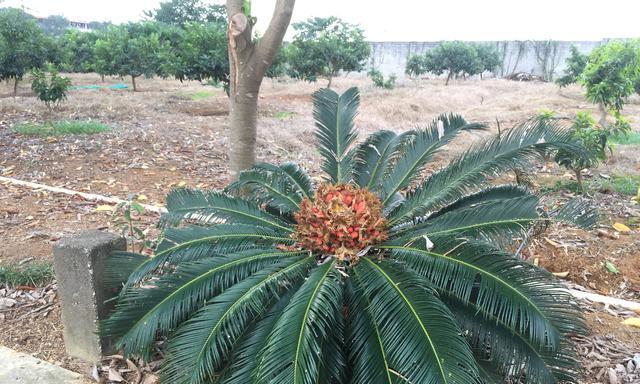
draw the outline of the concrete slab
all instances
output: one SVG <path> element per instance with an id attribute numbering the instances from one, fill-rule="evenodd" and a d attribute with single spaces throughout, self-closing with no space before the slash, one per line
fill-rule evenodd
<path id="1" fill-rule="evenodd" d="M 77 373 L 73 372 L 26 354 L 18 352 L 8 348 L 0 346 L 0 384 L 84 384 L 88 382 L 83 376 Z"/>

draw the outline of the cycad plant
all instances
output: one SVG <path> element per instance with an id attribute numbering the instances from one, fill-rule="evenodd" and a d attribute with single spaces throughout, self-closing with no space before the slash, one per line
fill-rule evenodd
<path id="1" fill-rule="evenodd" d="M 539 198 L 519 186 L 493 184 L 494 177 L 557 149 L 581 154 L 582 149 L 566 129 L 535 119 L 473 146 L 443 168 L 423 177 L 432 158 L 463 131 L 483 128 L 453 114 L 442 115 L 425 127 L 402 133 L 378 131 L 356 146 L 354 123 L 359 103 L 359 91 L 353 87 L 341 95 L 325 88 L 313 95 L 318 146 L 326 179 L 316 186 L 303 170 L 292 164 L 260 164 L 242 173 L 225 191 L 175 190 L 167 197 L 166 231 L 152 258 L 132 253 L 117 253 L 111 259 L 111 279 L 127 278 L 112 315 L 102 323 L 103 333 L 116 337 L 123 352 L 148 358 L 157 339 L 164 340 L 163 383 L 286 384 L 468 383 L 513 381 L 532 383 L 577 382 L 577 366 L 568 337 L 585 332 L 580 313 L 561 284 L 542 269 L 514 258 L 505 250 L 536 221 L 553 219 L 590 223 L 594 218 L 581 203 L 570 203 L 554 213 L 541 210 Z"/>

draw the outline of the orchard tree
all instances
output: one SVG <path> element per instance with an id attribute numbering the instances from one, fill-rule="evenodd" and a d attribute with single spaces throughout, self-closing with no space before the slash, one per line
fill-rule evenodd
<path id="1" fill-rule="evenodd" d="M 192 22 L 185 24 L 182 36 L 181 46 L 177 48 L 175 64 L 172 74 L 179 80 L 195 80 L 202 81 L 208 79 L 224 83 L 226 88 L 228 88 L 229 80 L 229 66 L 227 40 L 227 29 L 224 24 L 216 23 L 199 23 Z"/>
<path id="2" fill-rule="evenodd" d="M 479 60 L 480 70 L 480 78 L 482 79 L 483 72 L 495 73 L 497 69 L 501 68 L 502 62 L 502 58 L 500 53 L 496 47 L 490 44 L 478 44 L 473 46 L 476 52 L 477 58 Z"/>
<path id="3" fill-rule="evenodd" d="M 230 20 L 228 33 L 229 39 L 230 85 L 230 124 L 231 134 L 230 175 L 235 179 L 239 172 L 254 165 L 255 161 L 256 126 L 257 119 L 258 97 L 261 84 L 266 73 L 277 54 L 290 21 L 296 0 L 276 0 L 272 18 L 263 36 L 257 42 L 253 37 L 253 29 L 254 19 L 251 15 L 251 0 L 227 0 L 227 12 Z"/>
<path id="4" fill-rule="evenodd" d="M 447 85 L 453 76 L 457 76 L 461 75 L 465 77 L 480 73 L 483 67 L 478 59 L 478 54 L 472 45 L 461 41 L 448 41 L 441 43 L 433 49 L 426 52 L 426 67 L 427 71 L 439 75 L 447 73 L 445 85 Z"/>
<path id="5" fill-rule="evenodd" d="M 69 72 L 82 73 L 94 72 L 96 70 L 95 63 L 94 49 L 98 36 L 96 33 L 88 32 L 81 32 L 74 29 L 69 29 L 61 39 L 62 50 L 64 55 L 63 66 L 64 70 Z"/>
<path id="6" fill-rule="evenodd" d="M 53 36 L 62 36 L 69 29 L 70 23 L 68 19 L 61 15 L 51 15 L 47 17 L 38 21 L 38 24 L 45 34 Z"/>
<path id="7" fill-rule="evenodd" d="M 288 57 L 289 47 L 283 43 L 282 47 L 278 51 L 274 59 L 266 73 L 266 76 L 271 79 L 275 79 L 280 78 L 284 76 L 289 72 L 288 67 Z"/>
<path id="8" fill-rule="evenodd" d="M 182 26 L 188 23 L 205 23 L 214 22 L 226 25 L 226 21 L 225 6 L 217 4 L 207 4 L 200 0 L 171 0 L 160 3 L 160 7 L 154 10 L 145 12 L 145 15 L 158 22 Z"/>
<path id="9" fill-rule="evenodd" d="M 421 75 L 427 72 L 426 56 L 423 54 L 415 54 L 408 57 L 405 67 L 405 74 L 412 78 L 416 78 Z"/>
<path id="10" fill-rule="evenodd" d="M 328 79 L 328 88 L 330 88 L 332 80 L 340 71 L 353 72 L 358 72 L 364 69 L 371 50 L 370 44 L 366 41 L 363 30 L 359 26 L 347 23 L 335 17 L 320 18 L 315 17 L 303 22 L 293 24 L 296 34 L 290 46 L 290 56 L 291 76 L 309 81 L 316 81 L 319 76 Z"/>
<path id="11" fill-rule="evenodd" d="M 44 71 L 37 69 L 33 71 L 33 75 L 32 90 L 35 91 L 39 99 L 46 105 L 48 112 L 47 119 L 49 124 L 53 125 L 53 108 L 66 99 L 69 90 L 71 86 L 71 79 L 66 77 L 60 76 L 55 66 L 49 63 L 47 71 Z"/>
<path id="12" fill-rule="evenodd" d="M 0 9 L 0 35 L 3 41 L 4 49 L 4 53 L 0 55 L 0 80 L 14 79 L 13 95 L 17 95 L 18 82 L 22 79 L 24 75 L 35 69 L 43 67 L 48 56 L 46 39 L 34 18 L 23 11 L 19 9 L 11 8 Z"/>
<path id="13" fill-rule="evenodd" d="M 577 82 L 580 76 L 583 72 L 587 64 L 588 55 L 584 54 L 579 51 L 575 45 L 570 46 L 570 54 L 566 61 L 566 67 L 564 71 L 562 76 L 556 80 L 556 84 L 558 84 L 560 88 L 562 88 Z"/>
<path id="14" fill-rule="evenodd" d="M 586 96 L 592 102 L 598 105 L 601 114 L 599 124 L 606 128 L 606 117 L 609 110 L 613 113 L 618 123 L 622 121 L 620 113 L 627 98 L 637 91 L 637 87 L 640 81 L 640 43 L 637 39 L 630 41 L 612 41 L 593 50 L 589 55 L 587 64 L 580 79 L 581 84 L 586 87 Z"/>
<path id="15" fill-rule="evenodd" d="M 168 42 L 161 40 L 158 32 L 146 33 L 144 29 L 134 24 L 125 25 L 109 28 L 105 34 L 98 39 L 95 46 L 96 68 L 98 73 L 107 75 L 130 76 L 132 80 L 133 90 L 137 92 L 136 78 L 143 76 L 149 78 L 158 74 L 162 76 L 166 73 L 163 66 L 168 62 L 169 48 Z"/>

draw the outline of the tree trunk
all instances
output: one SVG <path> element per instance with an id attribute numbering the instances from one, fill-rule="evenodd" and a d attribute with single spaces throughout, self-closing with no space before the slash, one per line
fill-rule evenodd
<path id="1" fill-rule="evenodd" d="M 53 113 L 52 106 L 49 104 L 47 104 L 48 112 L 48 122 L 50 126 L 53 126 Z"/>
<path id="2" fill-rule="evenodd" d="M 258 100 L 260 86 L 266 72 L 277 53 L 292 16 L 295 0 L 277 0 L 272 18 L 262 38 L 257 42 L 253 41 L 251 15 L 246 14 L 243 6 L 248 0 L 227 0 L 226 4 L 229 21 L 228 31 L 230 72 L 230 127 L 231 133 L 229 174 L 234 180 L 239 172 L 254 165 Z"/>
<path id="3" fill-rule="evenodd" d="M 17 96 L 18 86 L 19 81 L 18 77 L 15 77 L 14 81 L 13 94 L 14 97 Z"/>
<path id="4" fill-rule="evenodd" d="M 598 103 L 598 109 L 600 113 L 600 118 L 599 123 L 602 128 L 606 128 L 607 124 L 606 119 L 607 115 L 607 111 L 603 103 Z"/>
<path id="5" fill-rule="evenodd" d="M 105 81 L 105 76 L 104 74 L 100 74 L 101 78 L 101 82 L 104 83 Z"/>
<path id="6" fill-rule="evenodd" d="M 258 99 L 260 82 L 239 81 L 236 93 L 232 94 L 230 110 L 231 140 L 230 173 L 235 177 L 242 170 L 252 167 L 255 162 L 255 152 Z"/>
<path id="7" fill-rule="evenodd" d="M 448 75 L 445 82 L 445 86 L 447 86 L 449 82 L 452 77 L 453 73 L 452 71 L 449 71 Z"/>
<path id="8" fill-rule="evenodd" d="M 329 88 L 330 89 L 332 84 L 332 80 L 333 76 L 331 75 L 329 75 L 328 80 L 327 88 Z"/>
<path id="9" fill-rule="evenodd" d="M 576 179 L 580 193 L 584 193 L 584 188 L 582 178 L 581 169 L 577 170 L 575 170 Z"/>
<path id="10" fill-rule="evenodd" d="M 132 77 L 131 75 L 132 81 L 133 91 L 136 92 L 137 90 L 136 81 L 136 77 L 132 75 Z"/>

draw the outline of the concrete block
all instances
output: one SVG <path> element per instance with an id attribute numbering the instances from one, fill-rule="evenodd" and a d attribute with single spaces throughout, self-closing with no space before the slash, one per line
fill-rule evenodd
<path id="1" fill-rule="evenodd" d="M 90 362 L 95 362 L 111 350 L 111 341 L 104 338 L 99 337 L 97 333 L 99 320 L 105 319 L 113 306 L 112 302 L 104 304 L 104 301 L 114 296 L 115 292 L 108 290 L 102 280 L 106 259 L 113 250 L 126 250 L 126 243 L 125 239 L 107 232 L 92 230 L 59 240 L 54 247 L 54 267 L 61 303 L 61 312 L 63 324 L 63 334 L 66 350 L 69 355 Z"/>
<path id="2" fill-rule="evenodd" d="M 0 346 L 0 384 L 86 384 L 92 382 L 78 373 L 72 372 L 60 367 L 26 354 L 22 353 Z"/>

